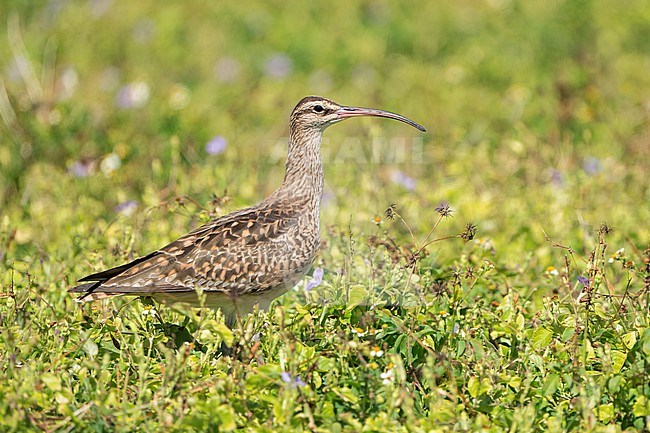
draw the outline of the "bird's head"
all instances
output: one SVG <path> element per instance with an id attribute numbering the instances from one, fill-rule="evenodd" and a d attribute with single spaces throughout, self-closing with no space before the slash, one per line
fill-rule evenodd
<path id="1" fill-rule="evenodd" d="M 297 130 L 303 130 L 322 131 L 333 124 L 352 117 L 369 116 L 391 118 L 406 123 L 423 132 L 427 132 L 424 127 L 409 119 L 398 114 L 381 110 L 359 107 L 343 106 L 333 101 L 326 98 L 315 96 L 309 96 L 302 99 L 296 106 L 291 114 L 290 123 L 292 129 Z"/>

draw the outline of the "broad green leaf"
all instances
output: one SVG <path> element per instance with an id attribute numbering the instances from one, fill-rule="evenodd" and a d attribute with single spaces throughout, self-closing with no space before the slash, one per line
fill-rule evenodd
<path id="1" fill-rule="evenodd" d="M 223 404 L 216 409 L 215 414 L 219 420 L 219 431 L 232 431 L 236 429 L 235 416 L 233 410 L 229 405 Z"/>
<path id="2" fill-rule="evenodd" d="M 328 372 L 334 368 L 335 364 L 335 360 L 331 358 L 322 356 L 318 358 L 317 363 L 317 368 L 316 366 L 317 371 L 326 372 Z"/>
<path id="3" fill-rule="evenodd" d="M 227 327 L 224 323 L 219 323 L 214 327 L 214 331 L 218 334 L 224 343 L 229 346 L 232 346 L 234 339 L 234 335 L 231 329 Z"/>
<path id="4" fill-rule="evenodd" d="M 645 355 L 650 357 L 650 328 L 646 329 L 643 334 L 643 340 L 642 349 Z"/>
<path id="5" fill-rule="evenodd" d="M 440 399 L 430 408 L 429 415 L 432 419 L 438 422 L 448 423 L 454 419 L 462 410 L 462 406 L 461 408 L 453 402 L 448 400 Z"/>
<path id="6" fill-rule="evenodd" d="M 510 387 L 517 391 L 521 388 L 520 387 L 522 380 L 520 376 L 512 376 L 507 382 Z"/>
<path id="7" fill-rule="evenodd" d="M 553 395 L 557 389 L 560 382 L 560 377 L 556 374 L 551 374 L 547 376 L 547 377 L 542 386 L 542 395 L 546 397 Z"/>
<path id="8" fill-rule="evenodd" d="M 58 404 L 62 405 L 66 405 L 70 402 L 73 397 L 71 392 L 68 390 L 62 390 L 64 391 L 55 393 L 55 400 Z"/>
<path id="9" fill-rule="evenodd" d="M 544 362 L 541 356 L 540 356 L 536 354 L 531 354 L 530 356 L 529 354 L 529 359 L 540 371 L 544 371 L 545 370 L 544 366 Z"/>
<path id="10" fill-rule="evenodd" d="M 625 362 L 627 357 L 626 353 L 623 352 L 618 350 L 611 350 L 611 355 L 612 367 L 614 372 L 620 372 Z"/>
<path id="11" fill-rule="evenodd" d="M 233 332 L 222 322 L 212 319 L 205 322 L 202 329 L 197 334 L 195 339 L 202 344 L 206 344 L 214 340 L 215 336 L 218 336 L 227 346 L 232 346 L 234 338 Z"/>
<path id="12" fill-rule="evenodd" d="M 617 393 L 620 391 L 621 387 L 625 382 L 621 375 L 615 375 L 609 379 L 607 385 L 608 390 L 612 393 Z"/>
<path id="13" fill-rule="evenodd" d="M 519 313 L 516 317 L 517 330 L 520 331 L 521 331 L 524 329 L 525 325 L 525 319 L 523 314 Z"/>
<path id="14" fill-rule="evenodd" d="M 470 395 L 475 398 L 479 396 L 480 394 L 480 380 L 479 378 L 475 376 L 471 376 L 468 381 L 467 388 Z"/>
<path id="15" fill-rule="evenodd" d="M 45 373 L 40 376 L 41 381 L 45 384 L 47 388 L 53 391 L 60 391 L 61 389 L 61 380 L 59 376 L 54 375 L 50 373 Z"/>
<path id="16" fill-rule="evenodd" d="M 636 331 L 632 331 L 627 333 L 622 336 L 622 340 L 626 347 L 628 348 L 632 348 L 636 342 L 637 340 L 637 333 Z"/>
<path id="17" fill-rule="evenodd" d="M 489 378 L 485 377 L 481 380 L 481 383 L 480 394 L 490 393 L 492 391 L 493 387 L 491 382 Z"/>
<path id="18" fill-rule="evenodd" d="M 476 339 L 471 339 L 470 338 L 469 343 L 471 347 L 474 352 L 474 358 L 478 361 L 482 361 L 485 357 L 485 351 L 482 342 Z"/>
<path id="19" fill-rule="evenodd" d="M 539 327 L 533 332 L 532 341 L 532 346 L 536 349 L 540 349 L 544 348 L 550 344 L 552 340 L 553 335 L 551 331 L 543 327 Z"/>
<path id="20" fill-rule="evenodd" d="M 365 286 L 360 284 L 356 284 L 351 286 L 349 290 L 348 297 L 348 304 L 347 309 L 351 309 L 363 303 L 367 298 L 368 292 Z"/>
<path id="21" fill-rule="evenodd" d="M 323 382 L 321 375 L 318 371 L 313 371 L 312 373 L 311 380 L 312 378 L 311 383 L 312 383 L 314 388 L 316 389 L 320 388 Z"/>
<path id="22" fill-rule="evenodd" d="M 90 338 L 89 338 L 84 342 L 83 347 L 84 351 L 89 355 L 92 360 L 98 353 L 98 347 L 96 343 Z"/>
<path id="23" fill-rule="evenodd" d="M 564 329 L 561 336 L 561 340 L 565 342 L 569 341 L 575 334 L 575 327 L 568 327 Z"/>
<path id="24" fill-rule="evenodd" d="M 465 352 L 466 348 L 466 341 L 464 340 L 459 340 L 457 344 L 456 352 L 456 356 L 458 357 L 462 356 Z"/>
<path id="25" fill-rule="evenodd" d="M 591 343 L 589 339 L 585 339 L 583 344 L 581 345 L 580 350 L 580 356 L 588 360 L 594 359 L 595 357 L 595 352 Z"/>
<path id="26" fill-rule="evenodd" d="M 345 401 L 351 403 L 357 403 L 359 399 L 360 398 L 356 395 L 354 393 L 350 388 L 346 387 L 342 387 L 338 388 L 335 388 L 331 390 L 339 397 Z"/>
<path id="27" fill-rule="evenodd" d="M 637 417 L 645 417 L 650 416 L 650 401 L 645 396 L 641 395 L 641 396 L 637 397 L 632 409 L 633 414 Z"/>
<path id="28" fill-rule="evenodd" d="M 599 420 L 604 423 L 609 423 L 614 417 L 614 407 L 612 403 L 607 403 L 609 404 L 604 404 L 599 406 L 597 411 L 597 415 Z"/>

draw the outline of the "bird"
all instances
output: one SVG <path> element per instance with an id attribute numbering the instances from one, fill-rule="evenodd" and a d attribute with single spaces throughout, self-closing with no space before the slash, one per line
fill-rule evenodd
<path id="1" fill-rule="evenodd" d="M 82 293 L 75 301 L 86 302 L 123 295 L 147 297 L 165 304 L 185 304 L 192 307 L 203 306 L 221 310 L 227 325 L 232 328 L 238 318 L 253 311 L 256 305 L 261 310 L 266 310 L 272 301 L 296 285 L 306 274 L 312 266 L 320 246 L 320 208 L 323 191 L 323 165 L 320 149 L 323 133 L 327 127 L 346 119 L 364 116 L 388 118 L 403 122 L 425 133 L 423 126 L 399 114 L 376 109 L 341 105 L 327 98 L 316 96 L 308 96 L 300 100 L 291 113 L 289 121 L 290 128 L 284 178 L 280 186 L 266 198 L 257 204 L 214 219 L 163 247 L 123 265 L 89 275 L 78 280 L 80 284 L 68 290 L 73 293 Z"/>

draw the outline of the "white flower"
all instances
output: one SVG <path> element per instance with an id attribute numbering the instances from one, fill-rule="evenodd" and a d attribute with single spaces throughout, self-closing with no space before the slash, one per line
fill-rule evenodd
<path id="1" fill-rule="evenodd" d="M 157 313 L 156 309 L 153 306 L 149 305 L 145 305 L 141 314 L 146 317 L 147 316 L 149 316 L 154 317 Z"/>
<path id="2" fill-rule="evenodd" d="M 380 376 L 384 385 L 389 385 L 393 382 L 394 378 L 394 374 L 392 369 L 390 369 L 386 371 L 381 373 Z"/>
<path id="3" fill-rule="evenodd" d="M 103 173 L 107 175 L 110 174 L 116 170 L 121 167 L 121 158 L 117 154 L 113 152 L 105 156 L 100 164 L 100 168 Z"/>
<path id="4" fill-rule="evenodd" d="M 70 98 L 74 92 L 78 85 L 79 81 L 79 76 L 76 70 L 72 67 L 68 65 L 63 71 L 59 80 L 60 87 L 61 89 L 59 95 L 59 100 L 66 100 Z"/>
<path id="5" fill-rule="evenodd" d="M 135 81 L 121 88 L 116 97 L 116 104 L 121 108 L 125 109 L 142 108 L 147 104 L 150 96 L 150 88 L 149 84 L 143 81 Z"/>
<path id="6" fill-rule="evenodd" d="M 558 276 L 559 274 L 558 270 L 553 266 L 548 266 L 546 270 L 546 274 L 549 275 Z"/>
<path id="7" fill-rule="evenodd" d="M 175 110 L 180 110 L 187 106 L 190 101 L 191 97 L 191 93 L 189 89 L 185 86 L 181 84 L 177 84 L 172 87 L 170 94 L 168 103 L 170 107 Z"/>
<path id="8" fill-rule="evenodd" d="M 379 357 L 383 356 L 384 352 L 384 351 L 379 348 L 381 347 L 375 346 L 374 345 L 370 351 L 370 356 L 373 357 Z"/>
<path id="9" fill-rule="evenodd" d="M 623 256 L 624 258 L 625 248 L 620 248 L 613 254 L 612 255 L 608 260 L 609 263 L 613 263 L 616 260 L 620 260 Z"/>

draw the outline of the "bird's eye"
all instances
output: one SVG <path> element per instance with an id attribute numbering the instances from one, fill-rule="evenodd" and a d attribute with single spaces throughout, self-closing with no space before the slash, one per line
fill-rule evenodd
<path id="1" fill-rule="evenodd" d="M 325 111 L 324 110 L 323 106 L 319 105 L 317 105 L 313 107 L 313 111 L 317 113 L 321 113 Z"/>

